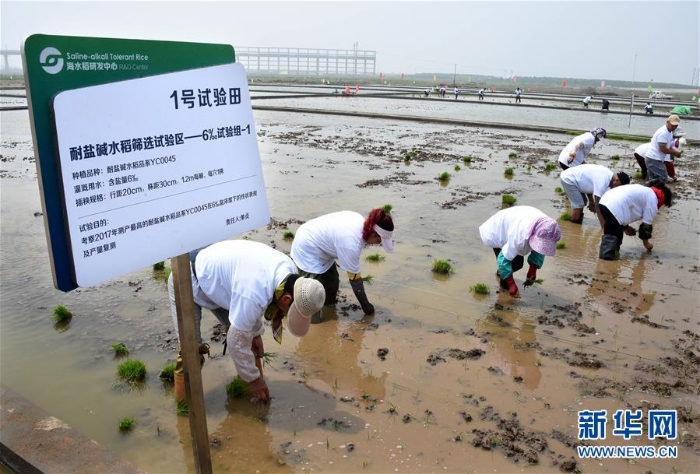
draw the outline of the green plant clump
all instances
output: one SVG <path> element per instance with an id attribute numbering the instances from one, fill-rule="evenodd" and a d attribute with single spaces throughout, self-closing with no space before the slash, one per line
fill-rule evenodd
<path id="1" fill-rule="evenodd" d="M 130 351 L 126 345 L 122 343 L 116 343 L 111 345 L 111 347 L 114 351 L 116 356 L 120 357 L 127 356 L 129 355 Z"/>
<path id="2" fill-rule="evenodd" d="M 563 241 L 559 241 L 561 242 L 557 242 L 556 247 L 556 248 L 561 250 L 566 248 L 566 243 Z"/>
<path id="3" fill-rule="evenodd" d="M 64 322 L 69 320 L 72 318 L 72 314 L 67 308 L 62 305 L 59 305 L 54 308 L 53 313 L 53 319 L 57 322 Z"/>
<path id="4" fill-rule="evenodd" d="M 433 263 L 432 270 L 435 273 L 441 274 L 448 275 L 454 272 L 453 266 L 448 261 L 435 259 Z"/>
<path id="5" fill-rule="evenodd" d="M 236 376 L 233 380 L 226 385 L 226 390 L 227 394 L 233 398 L 237 398 L 242 396 L 248 393 L 249 388 L 249 384 L 241 379 L 240 376 Z"/>
<path id="6" fill-rule="evenodd" d="M 173 363 L 169 363 L 164 366 L 159 375 L 159 379 L 160 378 L 167 381 L 173 382 L 174 380 L 174 376 L 175 364 Z"/>
<path id="7" fill-rule="evenodd" d="M 286 240 L 293 240 L 295 236 L 294 232 L 290 231 L 285 231 L 283 234 L 283 238 Z"/>
<path id="8" fill-rule="evenodd" d="M 509 158 L 512 159 L 513 159 L 517 158 L 518 154 L 514 152 L 510 152 L 512 153 L 509 153 Z"/>
<path id="9" fill-rule="evenodd" d="M 564 221 L 570 221 L 571 219 L 571 215 L 567 212 L 565 212 L 561 214 L 560 219 Z"/>
<path id="10" fill-rule="evenodd" d="M 467 164 L 471 163 L 472 159 L 473 159 L 471 155 L 467 155 L 462 158 L 464 163 Z"/>
<path id="11" fill-rule="evenodd" d="M 517 198 L 512 195 L 508 194 L 504 194 L 503 196 L 502 194 L 502 203 L 507 205 L 511 205 L 515 204 L 516 201 L 517 203 Z"/>
<path id="12" fill-rule="evenodd" d="M 187 403 L 184 401 L 180 400 L 176 402 L 176 412 L 178 416 L 188 416 L 189 411 Z"/>
<path id="13" fill-rule="evenodd" d="M 456 172 L 461 170 L 461 167 L 459 165 L 455 165 L 454 169 Z"/>
<path id="14" fill-rule="evenodd" d="M 386 205 L 382 206 L 382 210 L 384 210 L 385 214 L 390 215 L 393 208 L 394 207 L 390 204 L 384 204 Z"/>
<path id="15" fill-rule="evenodd" d="M 549 162 L 545 164 L 545 171 L 551 171 L 555 169 L 556 169 L 556 164 L 554 163 Z"/>
<path id="16" fill-rule="evenodd" d="M 637 171 L 634 176 L 635 179 L 643 179 L 643 176 L 641 172 L 639 171 Z"/>
<path id="17" fill-rule="evenodd" d="M 483 283 L 478 283 L 471 287 L 470 286 L 470 291 L 476 294 L 485 295 L 490 293 L 490 289 L 489 286 Z"/>
<path id="18" fill-rule="evenodd" d="M 135 422 L 134 418 L 126 417 L 122 418 L 119 422 L 119 430 L 123 432 L 127 432 L 132 430 L 133 427 Z"/>
<path id="19" fill-rule="evenodd" d="M 505 173 L 506 176 L 513 176 L 514 174 L 514 169 L 509 167 L 510 168 L 506 168 L 504 173 Z"/>
<path id="20" fill-rule="evenodd" d="M 562 187 L 556 187 L 555 190 L 555 192 L 559 194 L 563 193 L 563 191 Z"/>
<path id="21" fill-rule="evenodd" d="M 375 262 L 381 261 L 385 259 L 385 256 L 378 253 L 374 253 L 374 254 L 367 255 L 365 258 L 366 261 Z"/>
<path id="22" fill-rule="evenodd" d="M 120 364 L 119 365 L 117 371 L 120 377 L 130 383 L 136 383 L 144 381 L 147 374 L 146 365 L 142 361 L 135 359 L 128 359 Z"/>
<path id="23" fill-rule="evenodd" d="M 369 285 L 371 285 L 374 279 L 374 276 L 370 274 L 363 276 L 362 280 Z"/>
<path id="24" fill-rule="evenodd" d="M 156 271 L 163 271 L 165 268 L 165 263 L 166 262 L 163 261 L 153 264 L 153 270 Z"/>
<path id="25" fill-rule="evenodd" d="M 614 161 L 616 161 L 620 159 L 620 155 L 618 154 L 616 154 L 611 157 L 611 159 Z"/>
<path id="26" fill-rule="evenodd" d="M 443 172 L 438 176 L 438 180 L 443 181 L 449 181 L 450 179 L 450 174 L 447 172 Z"/>

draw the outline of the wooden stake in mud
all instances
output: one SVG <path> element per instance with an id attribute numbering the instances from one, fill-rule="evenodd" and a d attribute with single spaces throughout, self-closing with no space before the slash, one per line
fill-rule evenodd
<path id="1" fill-rule="evenodd" d="M 171 264 L 175 294 L 179 339 L 183 364 L 191 435 L 195 467 L 197 474 L 212 474 L 212 467 L 209 446 L 208 435 L 198 348 L 199 344 L 196 338 L 196 331 L 194 317 L 194 304 L 191 280 L 189 254 L 183 254 L 171 259 Z"/>

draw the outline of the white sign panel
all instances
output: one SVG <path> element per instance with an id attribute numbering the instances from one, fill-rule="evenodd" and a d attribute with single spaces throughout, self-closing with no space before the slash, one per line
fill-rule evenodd
<path id="1" fill-rule="evenodd" d="M 242 64 L 229 64 L 65 91 L 56 95 L 53 105 L 63 190 L 76 282 L 80 286 L 90 286 L 189 251 L 267 224 L 269 213 L 246 75 Z"/>

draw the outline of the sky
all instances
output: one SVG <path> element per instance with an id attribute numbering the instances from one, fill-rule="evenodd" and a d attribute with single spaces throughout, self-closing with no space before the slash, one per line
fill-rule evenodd
<path id="1" fill-rule="evenodd" d="M 696 85 L 700 71 L 700 1 L 526 1 L 358 1 L 346 2 L 324 1 L 212 1 L 17 1 L 0 0 L 0 47 L 17 51 L 25 37 L 35 33 L 63 35 L 222 43 L 240 46 L 340 49 L 377 51 L 376 72 L 387 74 L 437 72 L 505 77 L 520 76 L 541 76 L 634 81 Z M 10 65 L 20 67 L 20 58 L 12 58 Z"/>

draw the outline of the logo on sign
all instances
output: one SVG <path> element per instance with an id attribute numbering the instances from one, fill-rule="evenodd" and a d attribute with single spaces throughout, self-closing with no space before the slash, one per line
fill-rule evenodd
<path id="1" fill-rule="evenodd" d="M 45 72 L 51 74 L 55 74 L 59 73 L 62 69 L 64 64 L 64 60 L 60 51 L 53 47 L 46 47 L 41 51 L 39 60 L 41 65 Z"/>

